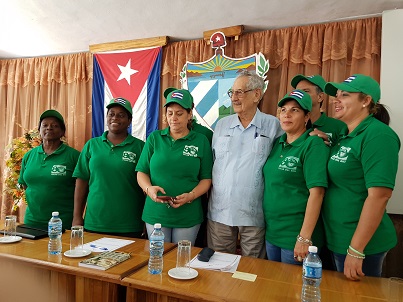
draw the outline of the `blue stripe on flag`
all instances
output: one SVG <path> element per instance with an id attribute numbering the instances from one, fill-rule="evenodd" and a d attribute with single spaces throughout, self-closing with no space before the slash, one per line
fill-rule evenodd
<path id="1" fill-rule="evenodd" d="M 93 58 L 93 78 L 92 101 L 92 137 L 96 137 L 101 136 L 104 131 L 104 78 L 99 65 L 95 56 Z"/>
<path id="2" fill-rule="evenodd" d="M 158 129 L 159 111 L 160 97 L 160 75 L 162 56 L 162 50 L 160 50 L 153 67 L 148 78 L 147 85 L 147 93 L 146 126 L 146 139 L 151 132 Z"/>

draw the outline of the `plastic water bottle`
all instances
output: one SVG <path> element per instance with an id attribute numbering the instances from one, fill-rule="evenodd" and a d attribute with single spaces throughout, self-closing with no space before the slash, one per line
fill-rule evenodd
<path id="1" fill-rule="evenodd" d="M 316 246 L 309 246 L 309 253 L 304 260 L 303 265 L 303 271 L 302 276 L 303 280 L 303 284 L 301 296 L 301 301 L 308 302 L 321 301 L 321 294 L 319 286 L 320 286 L 322 275 L 322 263 L 317 253 L 318 250 Z"/>
<path id="2" fill-rule="evenodd" d="M 52 255 L 57 255 L 61 254 L 62 250 L 62 243 L 61 239 L 62 235 L 62 221 L 59 217 L 59 212 L 52 212 L 52 216 L 48 224 L 48 234 L 49 238 L 48 247 L 48 253 Z"/>
<path id="3" fill-rule="evenodd" d="M 161 274 L 163 269 L 163 263 L 164 241 L 164 234 L 161 229 L 161 223 L 157 223 L 154 225 L 154 229 L 149 239 L 150 243 L 149 249 L 150 251 L 150 256 L 148 266 L 148 270 L 150 274 Z"/>

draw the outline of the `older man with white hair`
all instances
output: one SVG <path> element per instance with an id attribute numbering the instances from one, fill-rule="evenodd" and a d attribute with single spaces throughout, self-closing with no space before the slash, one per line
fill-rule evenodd
<path id="1" fill-rule="evenodd" d="M 264 82 L 262 78 L 256 74 L 248 71 L 243 71 L 238 76 L 228 94 L 230 96 L 235 114 L 219 120 L 215 128 L 212 145 L 214 159 L 212 185 L 213 183 L 208 209 L 208 246 L 217 251 L 235 253 L 237 240 L 239 235 L 242 255 L 261 258 L 265 258 L 265 248 L 264 244 L 265 226 L 262 205 L 264 184 L 262 172 L 262 168 L 271 150 L 274 140 L 283 133 L 278 119 L 274 116 L 263 113 L 257 107 L 263 96 Z"/>

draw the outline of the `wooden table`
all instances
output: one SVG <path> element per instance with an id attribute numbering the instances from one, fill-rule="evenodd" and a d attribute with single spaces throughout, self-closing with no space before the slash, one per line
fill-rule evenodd
<path id="1" fill-rule="evenodd" d="M 198 269 L 199 276 L 192 280 L 177 280 L 168 276 L 167 271 L 176 266 L 176 249 L 164 255 L 164 267 L 162 275 L 150 275 L 145 267 L 124 278 L 121 282 L 128 287 L 127 294 L 127 302 L 139 302 L 166 301 L 173 302 L 198 301 L 299 301 L 302 287 L 301 267 L 266 260 L 242 257 L 237 271 L 256 274 L 257 278 L 255 282 L 251 282 L 233 278 L 231 273 L 228 273 Z M 323 271 L 321 288 L 322 301 L 387 301 L 388 291 L 388 279 L 365 277 L 359 282 L 348 281 L 341 272 Z M 201 249 L 192 247 L 192 255 L 195 256 Z"/>
<path id="2" fill-rule="evenodd" d="M 136 242 L 119 249 L 119 251 L 131 252 L 131 258 L 120 264 L 105 271 L 87 268 L 79 267 L 78 262 L 85 258 L 69 258 L 63 255 L 54 256 L 47 253 L 48 238 L 33 240 L 23 238 L 20 242 L 7 244 L 0 244 L 0 301 L 31 301 L 52 302 L 59 301 L 63 302 L 75 301 L 80 302 L 97 301 L 117 301 L 118 287 L 122 279 L 142 267 L 147 265 L 149 257 L 148 240 L 127 238 Z M 85 243 L 105 237 L 117 237 L 92 233 L 85 233 L 84 238 Z M 70 231 L 66 231 L 62 238 L 63 252 L 69 249 Z M 165 252 L 172 249 L 176 246 L 171 243 L 165 243 Z"/>

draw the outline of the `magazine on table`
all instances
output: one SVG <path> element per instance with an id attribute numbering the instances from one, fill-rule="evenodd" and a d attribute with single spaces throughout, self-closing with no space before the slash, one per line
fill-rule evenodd
<path id="1" fill-rule="evenodd" d="M 79 262 L 79 266 L 84 267 L 97 269 L 102 270 L 106 270 L 130 258 L 130 253 L 115 251 L 108 251 L 99 254 L 90 258 L 83 260 Z"/>

